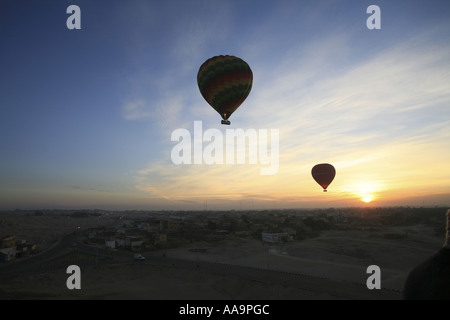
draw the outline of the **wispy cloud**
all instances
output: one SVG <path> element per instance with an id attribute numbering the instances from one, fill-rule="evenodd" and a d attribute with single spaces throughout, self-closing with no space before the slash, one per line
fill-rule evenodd
<path id="1" fill-rule="evenodd" d="M 250 114 L 258 114 L 253 119 L 261 125 L 269 125 L 273 127 L 279 127 L 284 151 L 289 153 L 309 145 L 314 149 L 310 154 L 316 154 L 321 149 L 322 154 L 328 154 L 363 146 L 367 150 L 390 141 L 397 141 L 401 139 L 408 139 L 421 134 L 427 125 L 445 122 L 449 115 L 449 109 L 445 106 L 450 99 L 448 46 L 444 45 L 434 48 L 432 55 L 426 49 L 418 50 L 417 45 L 405 43 L 349 68 L 341 73 L 326 77 L 314 79 L 306 86 L 301 74 L 314 74 L 307 65 L 300 69 L 294 68 L 284 73 L 282 83 L 277 79 L 273 81 L 267 80 L 264 87 L 253 94 Z M 297 91 L 293 87 L 295 83 L 299 84 Z"/>
<path id="2" fill-rule="evenodd" d="M 151 102 L 143 99 L 134 100 L 124 103 L 122 107 L 122 114 L 125 120 L 150 120 L 153 122 L 157 123 L 160 128 L 164 128 L 171 124 L 173 128 L 173 124 L 177 124 L 182 115 L 183 103 L 183 98 L 178 95 L 177 95 L 163 99 L 163 98 L 155 102 Z"/>
<path id="3" fill-rule="evenodd" d="M 133 32 L 134 38 L 133 43 L 137 43 L 137 48 L 141 48 L 142 43 L 146 43 L 146 49 L 148 56 L 143 55 L 143 50 L 129 51 L 130 60 L 135 61 L 137 68 L 125 78 L 129 93 L 123 100 L 121 111 L 123 118 L 127 120 L 142 120 L 155 121 L 160 129 L 173 129 L 185 126 L 192 122 L 187 120 L 203 114 L 209 107 L 203 100 L 198 90 L 196 79 L 197 72 L 202 62 L 211 56 L 221 53 L 211 50 L 227 39 L 232 29 L 233 13 L 232 6 L 226 2 L 189 1 L 180 3 L 163 5 L 158 9 L 171 15 L 176 15 L 179 19 L 167 21 L 163 15 L 153 17 L 153 21 L 145 22 L 138 14 L 138 32 Z M 154 28 L 155 23 L 164 29 L 164 38 L 157 37 L 158 43 L 148 44 L 148 36 L 145 31 L 149 28 Z M 162 65 L 155 65 L 153 61 L 161 61 Z M 149 6 L 144 6 L 144 10 L 149 10 Z M 191 12 L 187 16 L 184 12 Z M 220 15 L 214 14 L 220 11 Z M 162 46 L 164 50 L 158 48 Z"/>
<path id="4" fill-rule="evenodd" d="M 310 175 L 311 166 L 319 162 L 332 162 L 338 169 L 339 175 L 335 184 L 341 196 L 345 194 L 351 195 L 362 190 L 377 192 L 402 188 L 403 183 L 417 179 L 426 186 L 427 174 L 433 174 L 439 182 L 444 184 L 449 181 L 448 177 L 440 178 L 430 171 L 423 168 L 423 161 L 431 161 L 420 150 L 434 150 L 433 141 L 443 147 L 447 144 L 448 138 L 450 87 L 450 60 L 448 55 L 449 49 L 447 44 L 436 45 L 431 52 L 421 46 L 417 39 L 399 44 L 366 60 L 346 67 L 338 72 L 328 71 L 335 61 L 336 54 L 344 61 L 352 58 L 345 35 L 314 42 L 306 49 L 302 48 L 298 56 L 292 51 L 278 65 L 266 66 L 255 64 L 255 83 L 251 96 L 244 106 L 245 110 L 239 116 L 244 128 L 278 128 L 280 132 L 280 171 L 273 177 L 263 177 L 259 175 L 259 167 L 250 165 L 193 165 L 175 166 L 169 162 L 153 164 L 138 173 L 138 188 L 153 195 L 173 199 L 199 199 L 203 198 L 234 199 L 245 198 L 252 194 L 256 197 L 268 199 L 315 199 L 316 186 Z M 441 167 L 449 157 L 449 151 L 443 151 L 442 160 L 435 159 L 434 164 Z M 321 52 L 320 57 L 313 58 L 316 51 Z M 364 187 L 357 181 L 366 181 Z"/>
<path id="5" fill-rule="evenodd" d="M 141 99 L 125 103 L 122 107 L 122 109 L 123 115 L 126 120 L 136 120 L 145 119 L 151 116 L 151 113 L 148 106 L 147 102 Z"/>

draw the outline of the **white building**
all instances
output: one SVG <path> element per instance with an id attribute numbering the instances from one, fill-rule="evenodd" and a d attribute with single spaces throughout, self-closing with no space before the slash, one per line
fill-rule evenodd
<path id="1" fill-rule="evenodd" d="M 116 245 L 116 241 L 114 240 L 105 240 L 105 247 L 115 249 Z"/>
<path id="2" fill-rule="evenodd" d="M 16 248 L 14 247 L 9 247 L 7 248 L 0 248 L 0 252 L 2 256 L 2 260 L 5 261 L 10 261 L 14 259 L 16 255 Z"/>

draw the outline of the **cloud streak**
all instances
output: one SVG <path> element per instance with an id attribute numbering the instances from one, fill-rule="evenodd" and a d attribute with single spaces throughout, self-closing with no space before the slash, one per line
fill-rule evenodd
<path id="1" fill-rule="evenodd" d="M 258 174 L 260 168 L 251 165 L 175 166 L 167 161 L 154 164 L 138 173 L 138 188 L 156 196 L 179 200 L 212 198 L 233 200 L 246 198 L 251 194 L 258 198 L 289 201 L 297 197 L 317 200 L 315 184 L 310 177 L 310 169 L 315 163 L 326 162 L 334 163 L 338 169 L 338 176 L 334 183 L 341 196 L 351 196 L 359 192 L 386 192 L 404 188 L 408 181 L 417 180 L 417 185 L 427 186 L 430 178 L 443 186 L 448 185 L 450 178 L 424 168 L 423 163 L 433 161 L 435 166 L 444 167 L 449 157 L 448 140 L 450 88 L 450 60 L 448 54 L 450 48 L 445 44 L 435 45 L 431 53 L 420 45 L 420 39 L 406 41 L 337 72 L 328 72 L 327 69 L 335 63 L 336 52 L 344 60 L 352 59 L 346 37 L 342 36 L 313 42 L 308 48 L 302 48 L 297 56 L 293 50 L 279 65 L 266 66 L 255 63 L 255 85 L 238 118 L 243 128 L 278 128 L 280 132 L 280 171 L 275 177 L 263 177 Z M 444 151 L 439 159 L 427 157 L 422 151 L 432 152 L 437 149 Z M 316 51 L 323 52 L 320 57 L 312 58 Z M 281 77 L 266 76 L 272 73 Z"/>

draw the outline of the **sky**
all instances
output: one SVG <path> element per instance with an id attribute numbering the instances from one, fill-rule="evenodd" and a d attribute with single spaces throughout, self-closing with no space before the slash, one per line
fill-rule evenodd
<path id="1" fill-rule="evenodd" d="M 421 206 L 450 205 L 450 2 L 435 0 L 324 0 L 316 1 L 210 0 L 206 1 L 82 0 L 1 0 L 0 8 L 0 209 L 67 209 L 98 208 L 108 210 L 184 210 L 302 208 L 318 208 L 356 206 Z M 220 115 L 202 98 L 197 85 L 197 72 L 204 61 L 216 55 L 234 55 L 246 61 L 253 71 L 253 85 L 249 96 L 230 118 L 231 126 L 222 125 Z M 270 174 L 260 174 L 268 165 L 259 153 L 256 163 L 173 163 L 173 150 L 180 146 L 181 138 L 173 139 L 174 132 L 189 132 L 193 140 L 183 140 L 193 153 L 194 140 L 202 149 L 212 145 L 202 134 L 209 130 L 217 136 L 233 129 L 254 130 L 260 138 L 266 138 L 275 170 Z M 326 192 L 312 179 L 311 169 L 317 163 L 330 163 L 336 168 L 336 176 Z M 68 29 L 67 20 L 73 21 L 73 11 L 65 12 L 71 4 L 80 7 L 80 29 Z M 367 24 L 374 13 L 366 11 L 371 4 L 380 7 L 379 29 L 368 29 Z M 202 133 L 195 136 L 195 123 L 201 123 Z M 235 150 L 250 156 L 250 148 Z M 258 140 L 257 147 L 261 150 L 263 140 Z"/>

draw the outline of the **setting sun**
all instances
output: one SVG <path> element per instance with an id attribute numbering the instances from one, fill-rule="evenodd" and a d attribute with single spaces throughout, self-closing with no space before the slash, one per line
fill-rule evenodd
<path id="1" fill-rule="evenodd" d="M 372 201 L 373 200 L 373 196 L 369 195 L 366 195 L 362 197 L 362 201 L 366 203 L 368 203 Z"/>

